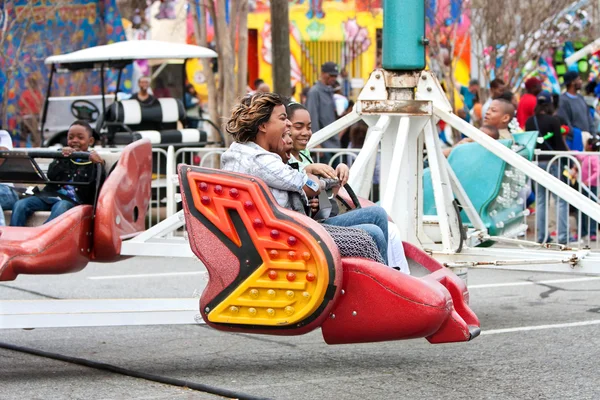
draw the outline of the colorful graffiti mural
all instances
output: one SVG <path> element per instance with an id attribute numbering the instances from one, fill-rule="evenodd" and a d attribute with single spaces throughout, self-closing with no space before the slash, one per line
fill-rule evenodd
<path id="1" fill-rule="evenodd" d="M 125 40 L 125 36 L 120 15 L 114 0 L 8 0 L 0 2 L 0 40 L 2 56 L 0 59 L 0 104 L 6 104 L 4 112 L 7 116 L 7 125 L 3 128 L 13 131 L 18 130 L 20 110 L 18 104 L 19 94 L 26 90 L 27 78 L 34 78 L 39 84 L 39 91 L 46 86 L 49 71 L 43 60 L 50 55 L 65 53 L 102 44 Z M 53 95 L 80 94 L 100 94 L 100 80 L 98 74 L 85 74 L 77 73 L 69 76 L 58 76 L 54 82 Z M 131 75 L 128 71 L 122 85 L 126 89 L 131 87 Z M 107 80 L 111 81 L 112 76 L 108 73 Z"/>
<path id="2" fill-rule="evenodd" d="M 291 83 L 298 88 L 310 86 L 319 78 L 321 63 L 328 61 L 334 61 L 347 70 L 351 78 L 367 79 L 369 74 L 377 66 L 377 31 L 382 28 L 382 0 L 290 0 L 290 57 L 292 74 Z M 248 29 L 257 31 L 257 40 L 256 47 L 261 55 L 253 62 L 249 60 L 250 82 L 259 77 L 270 84 L 272 79 L 271 46 L 269 0 L 256 0 L 253 5 L 248 20 Z"/>
<path id="3" fill-rule="evenodd" d="M 462 85 L 467 85 L 469 81 L 470 77 L 471 54 L 470 23 L 469 11 L 467 2 L 463 0 L 428 0 L 426 3 L 426 31 L 427 36 L 430 40 L 435 41 L 436 48 L 441 52 L 446 53 L 444 57 L 448 62 L 453 61 L 454 77 L 456 81 Z M 449 56 L 452 51 L 452 57 Z"/>
<path id="4" fill-rule="evenodd" d="M 295 86 L 299 95 L 301 87 L 312 85 L 318 79 L 320 65 L 327 61 L 335 61 L 342 67 L 347 69 L 351 78 L 367 79 L 369 74 L 377 66 L 377 32 L 382 29 L 382 0 L 289 0 L 291 84 Z M 272 74 L 270 0 L 252 0 L 250 6 L 248 19 L 249 41 L 248 68 L 250 85 L 258 77 L 272 85 Z M 188 78 L 196 87 L 199 94 L 206 90 L 201 84 L 204 78 L 200 63 L 192 61 L 188 63 Z M 207 39 L 209 43 L 214 42 L 214 27 L 210 16 L 206 13 Z M 195 43 L 192 16 L 188 18 L 188 43 Z M 227 0 L 225 4 L 227 18 L 232 0 Z"/>

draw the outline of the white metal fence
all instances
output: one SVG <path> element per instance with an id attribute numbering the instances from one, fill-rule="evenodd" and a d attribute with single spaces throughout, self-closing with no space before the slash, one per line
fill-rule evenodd
<path id="1" fill-rule="evenodd" d="M 554 195 L 549 195 L 548 190 L 533 181 L 531 186 L 535 194 L 535 211 L 530 218 L 529 225 L 534 228 L 530 231 L 529 239 L 540 242 L 544 241 L 598 248 L 597 227 L 597 222 Z M 571 186 L 598 204 L 597 189 L 600 183 L 600 152 L 582 152 L 572 151 L 564 152 L 536 150 L 534 160 L 539 166 Z"/>
<path id="2" fill-rule="evenodd" d="M 534 181 L 527 185 L 528 190 L 518 195 L 523 198 L 523 222 L 529 226 L 526 233 L 527 239 L 537 241 L 560 242 L 571 245 L 597 247 L 598 243 L 596 222 L 578 210 L 568 206 L 564 201 L 560 200 Z M 181 163 L 213 168 L 218 167 L 221 154 L 227 149 L 223 148 L 182 148 L 175 151 L 172 147 L 168 149 L 153 149 L 154 177 L 152 184 L 152 197 L 147 218 L 147 226 L 152 226 L 177 212 L 176 194 L 178 190 L 177 173 L 176 167 Z M 572 174 L 574 178 L 574 187 L 583 194 L 598 202 L 597 189 L 600 184 L 600 172 L 597 167 L 600 163 L 600 153 L 588 152 L 551 152 L 538 150 L 535 154 L 534 162 L 565 181 L 571 180 L 562 174 Z M 318 148 L 311 151 L 315 162 L 325 161 L 331 165 L 338 162 L 352 163 L 360 149 L 332 149 Z M 545 219 L 541 214 L 539 206 L 541 195 L 544 202 Z M 372 192 L 371 199 L 376 201 L 377 195 Z M 545 158 L 551 158 L 548 162 L 540 161 Z"/>

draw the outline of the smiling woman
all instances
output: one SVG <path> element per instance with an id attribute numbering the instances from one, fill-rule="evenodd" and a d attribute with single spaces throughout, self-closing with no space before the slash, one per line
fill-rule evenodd
<path id="1" fill-rule="evenodd" d="M 280 155 L 290 151 L 289 136 L 291 132 L 291 124 L 288 118 L 282 97 L 273 93 L 258 93 L 250 97 L 245 97 L 232 109 L 232 115 L 226 126 L 226 130 L 234 137 L 235 141 L 221 157 L 221 166 L 223 170 L 243 173 L 258 177 L 266 183 L 279 205 L 306 215 L 308 211 L 308 198 L 316 196 L 325 188 L 325 182 L 312 174 L 296 170 L 283 162 Z M 365 242 L 363 248 L 367 248 L 369 243 L 376 247 L 382 262 L 387 262 L 387 214 L 381 208 L 359 209 L 353 214 L 352 223 L 334 223 L 335 217 L 324 220 L 322 224 L 338 226 L 329 231 L 343 255 L 344 235 L 338 235 L 332 231 L 356 230 L 359 235 L 367 233 L 374 241 Z"/>

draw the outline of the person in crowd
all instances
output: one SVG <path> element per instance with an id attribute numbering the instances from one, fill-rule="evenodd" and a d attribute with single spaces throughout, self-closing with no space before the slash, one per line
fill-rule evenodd
<path id="1" fill-rule="evenodd" d="M 144 76 L 140 77 L 138 81 L 139 91 L 131 95 L 131 99 L 136 100 L 144 106 L 150 105 L 154 103 L 156 99 L 150 92 L 150 87 L 151 81 L 150 77 Z"/>
<path id="2" fill-rule="evenodd" d="M 343 68 L 340 74 L 341 78 L 342 95 L 349 99 L 351 95 L 352 90 L 350 78 L 348 72 L 345 68 Z"/>
<path id="3" fill-rule="evenodd" d="M 581 166 L 581 183 L 586 186 L 582 191 L 583 194 L 592 199 L 597 199 L 598 191 L 598 182 L 600 175 L 600 162 L 597 154 L 579 154 L 575 156 L 580 162 Z M 597 230 L 598 222 L 585 215 L 582 215 L 581 226 L 581 234 L 582 238 L 589 235 L 589 238 L 592 242 L 597 240 Z M 586 152 L 598 152 L 600 148 L 600 137 L 596 135 L 594 136 L 586 132 L 583 136 Z M 576 166 L 572 172 L 572 177 L 576 179 L 578 174 Z"/>
<path id="4" fill-rule="evenodd" d="M 336 113 L 338 117 L 342 117 L 346 112 L 348 108 L 349 102 L 348 98 L 342 94 L 342 87 L 340 83 L 336 81 L 333 86 L 334 94 L 334 100 L 336 109 Z"/>
<path id="5" fill-rule="evenodd" d="M 475 95 L 473 101 L 473 106 L 469 113 L 470 115 L 471 124 L 472 124 L 476 127 L 481 127 L 482 123 L 483 116 L 482 115 L 482 105 L 479 98 L 479 94 Z"/>
<path id="6" fill-rule="evenodd" d="M 486 125 L 496 128 L 499 132 L 500 139 L 512 139 L 512 135 L 508 129 L 509 125 L 515 114 L 515 106 L 508 100 L 500 98 L 492 101 L 490 106 L 485 115 L 483 123 Z"/>
<path id="7" fill-rule="evenodd" d="M 515 111 L 517 110 L 519 103 L 515 95 L 509 90 L 505 90 L 497 99 L 503 99 L 510 102 L 513 106 Z M 511 134 L 517 133 L 522 131 L 521 127 L 520 127 L 515 114 L 509 123 L 508 128 L 507 128 Z"/>
<path id="8" fill-rule="evenodd" d="M 309 153 L 306 147 L 312 135 L 310 115 L 305 107 L 298 103 L 289 103 L 286 107 L 287 115 L 292 125 L 290 133 L 291 143 L 288 147 L 284 147 L 284 151 L 280 154 L 286 162 L 299 170 L 318 176 L 326 178 L 338 178 L 342 186 L 348 181 L 349 175 L 349 169 L 347 165 L 342 163 L 338 164 L 336 170 L 327 164 L 313 163 Z M 396 268 L 405 273 L 410 273 L 407 261 L 404 252 L 403 246 L 397 226 L 392 223 L 388 223 L 388 246 L 387 250 L 388 258 L 388 265 Z M 289 152 L 289 156 L 284 155 Z"/>
<path id="9" fill-rule="evenodd" d="M 4 210 L 12 210 L 13 206 L 19 197 L 17 193 L 14 189 L 14 185 L 7 183 L 2 183 L 0 186 L 0 226 L 5 226 Z M 0 151 L 8 151 L 13 150 L 12 138 L 8 131 L 4 130 L 0 130 Z"/>
<path id="10" fill-rule="evenodd" d="M 262 82 L 257 88 L 256 92 L 259 93 L 269 93 L 271 90 L 268 84 L 264 82 Z"/>
<path id="11" fill-rule="evenodd" d="M 459 92 L 463 99 L 465 105 L 470 112 L 475 104 L 475 98 L 478 98 L 479 94 L 480 86 L 478 79 L 471 79 L 467 87 L 463 86 L 460 86 Z"/>
<path id="12" fill-rule="evenodd" d="M 41 91 L 40 91 L 37 79 L 33 76 L 28 76 L 26 83 L 27 89 L 22 92 L 18 102 L 22 124 L 21 127 L 21 139 L 23 142 L 20 147 L 26 147 L 28 136 L 32 147 L 40 147 L 42 143 L 41 133 L 39 129 L 40 115 L 43 102 L 43 96 Z"/>
<path id="13" fill-rule="evenodd" d="M 300 97 L 300 102 L 301 104 L 306 106 L 306 104 L 308 97 L 308 92 L 310 91 L 310 87 L 304 87 L 301 92 Z"/>
<path id="14" fill-rule="evenodd" d="M 482 116 L 486 117 L 485 116 L 489 107 L 490 107 L 493 100 L 500 97 L 505 91 L 506 85 L 504 81 L 500 78 L 496 78 L 490 82 L 490 92 L 487 101 L 483 104 L 482 109 Z"/>
<path id="15" fill-rule="evenodd" d="M 582 87 L 582 80 L 578 73 L 574 71 L 568 71 L 563 77 L 566 88 L 566 92 L 560 96 L 558 115 L 566 121 L 570 129 L 570 133 L 567 138 L 567 144 L 571 150 L 582 151 L 583 147 L 582 132 L 588 132 L 594 136 L 597 132 L 596 127 L 585 100 L 579 91 Z"/>
<path id="16" fill-rule="evenodd" d="M 47 184 L 42 191 L 38 191 L 35 195 L 19 200 L 14 204 L 10 226 L 25 226 L 27 219 L 36 211 L 52 211 L 46 223 L 54 219 L 74 207 L 81 204 L 93 204 L 96 194 L 96 183 L 99 179 L 101 185 L 105 176 L 103 167 L 101 174 L 97 174 L 96 164 L 101 164 L 105 162 L 99 154 L 92 150 L 89 157 L 89 161 L 63 158 L 54 160 L 48 168 L 47 176 L 50 181 L 64 182 L 91 183 L 87 185 Z M 70 125 L 67 135 L 67 147 L 62 147 L 62 155 L 68 156 L 75 152 L 87 152 L 90 146 L 94 144 L 93 130 L 86 121 L 78 120 Z"/>
<path id="17" fill-rule="evenodd" d="M 490 125 L 484 125 L 479 129 L 488 136 L 495 140 L 501 139 L 500 138 L 499 130 L 495 127 Z M 442 151 L 443 155 L 447 158 L 450 154 L 457 146 L 468 143 L 472 143 L 475 141 L 471 138 L 468 137 L 463 139 L 457 143 L 452 147 L 443 149 Z"/>
<path id="18" fill-rule="evenodd" d="M 318 131 L 323 128 L 334 122 L 337 118 L 333 87 L 337 81 L 339 73 L 337 64 L 330 62 L 326 62 L 321 67 L 321 75 L 320 80 L 308 91 L 306 106 L 310 114 L 314 131 Z M 321 144 L 323 148 L 339 148 L 341 144 L 339 136 L 335 135 Z M 327 163 L 331 158 L 330 154 L 324 153 L 323 162 Z"/>
<path id="19" fill-rule="evenodd" d="M 255 80 L 253 84 L 254 90 L 255 91 L 251 94 L 257 93 L 256 92 L 261 84 L 265 83 L 265 81 L 263 79 L 259 78 Z"/>
<path id="20" fill-rule="evenodd" d="M 521 98 L 517 108 L 517 119 L 520 127 L 524 128 L 526 122 L 530 117 L 534 115 L 537 102 L 537 98 L 538 94 L 542 91 L 542 82 L 538 79 L 534 77 L 529 79 L 525 82 L 525 88 L 526 92 Z"/>
<path id="21" fill-rule="evenodd" d="M 268 185 L 275 199 L 280 206 L 305 214 L 309 197 L 317 196 L 326 186 L 326 182 L 313 175 L 298 171 L 283 163 L 282 158 L 277 154 L 284 145 L 283 140 L 291 129 L 291 124 L 288 120 L 283 98 L 276 93 L 258 93 L 252 96 L 246 97 L 233 107 L 231 118 L 226 125 L 227 132 L 233 136 L 234 141 L 227 151 L 221 156 L 221 170 L 244 173 L 258 177 Z M 387 213 L 379 207 L 367 207 L 349 213 L 326 219 L 320 222 L 325 225 L 356 228 L 367 233 L 375 242 L 380 258 L 387 264 Z"/>
<path id="22" fill-rule="evenodd" d="M 202 114 L 201 102 L 199 96 L 196 91 L 194 86 L 191 84 L 186 84 L 186 91 L 184 94 L 184 104 L 186 111 L 186 115 L 188 122 L 188 126 L 191 128 L 197 128 Z"/>
<path id="23" fill-rule="evenodd" d="M 536 146 L 539 150 L 554 151 L 568 151 L 568 148 L 563 137 L 561 130 L 561 122 L 554 114 L 554 109 L 552 97 L 548 91 L 543 91 L 538 94 L 534 115 L 525 122 L 525 131 L 538 131 L 538 142 Z M 546 189 L 538 185 L 536 189 L 536 222 L 538 235 L 537 240 L 540 243 L 545 243 L 549 240 L 546 227 L 546 214 L 547 194 Z M 563 200 L 559 198 L 558 237 L 559 243 L 566 244 L 568 237 L 568 232 L 567 228 L 568 220 L 568 210 L 567 203 Z M 556 161 L 549 166 L 549 162 L 554 156 L 541 154 L 538 158 L 539 162 L 538 166 L 558 178 L 562 178 L 563 165 Z"/>

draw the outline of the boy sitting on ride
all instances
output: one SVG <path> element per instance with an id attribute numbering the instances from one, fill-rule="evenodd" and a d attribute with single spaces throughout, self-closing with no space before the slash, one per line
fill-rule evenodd
<path id="1" fill-rule="evenodd" d="M 34 195 L 18 201 L 14 204 L 11 222 L 11 226 L 25 226 L 27 219 L 36 211 L 52 211 L 46 223 L 52 220 L 75 206 L 83 204 L 93 204 L 96 194 L 96 183 L 99 179 L 101 184 L 105 177 L 103 167 L 98 177 L 96 164 L 102 164 L 106 162 L 92 149 L 88 161 L 64 158 L 54 160 L 50 165 L 47 173 L 48 179 L 52 181 L 85 183 L 89 181 L 89 185 L 48 184 Z M 86 121 L 77 120 L 68 129 L 67 146 L 62 149 L 62 155 L 68 156 L 75 152 L 85 152 L 94 144 L 93 131 L 90 125 Z"/>

